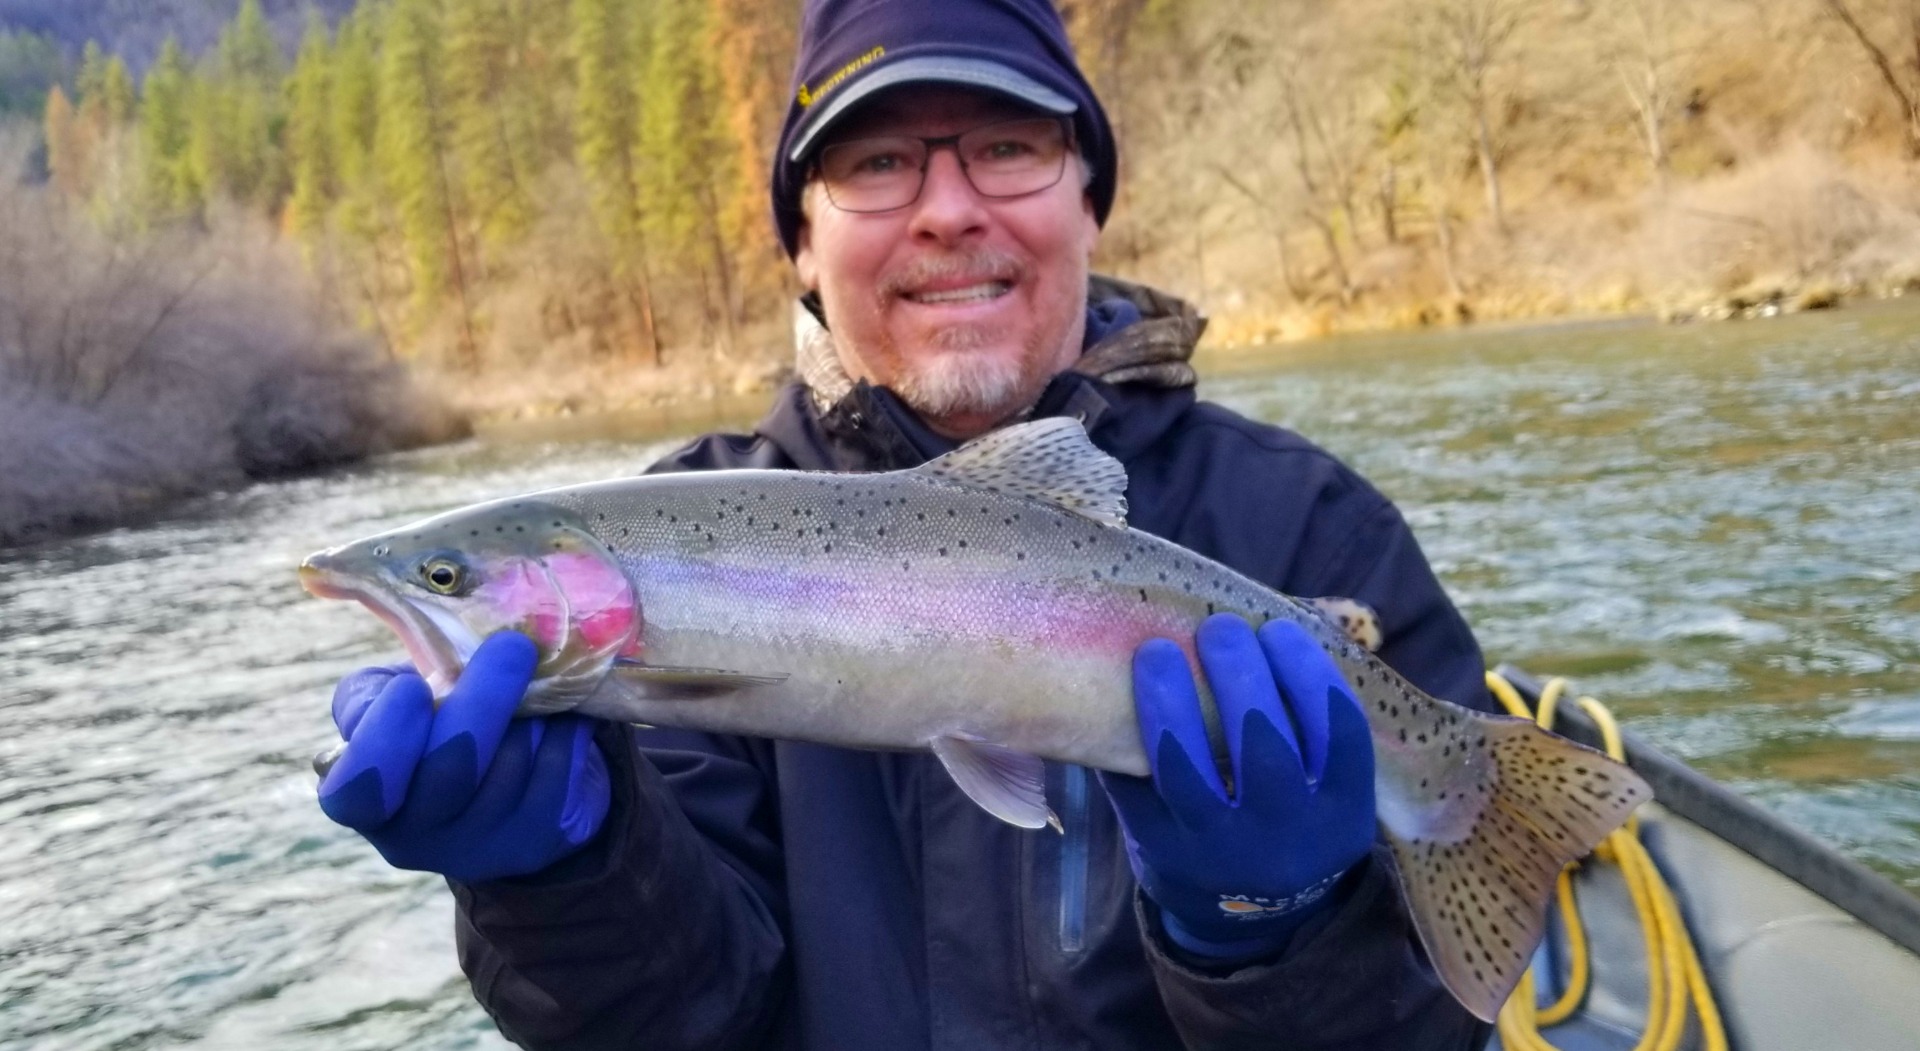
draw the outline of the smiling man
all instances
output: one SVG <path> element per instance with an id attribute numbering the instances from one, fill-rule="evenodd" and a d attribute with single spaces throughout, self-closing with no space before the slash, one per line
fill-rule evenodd
<path id="1" fill-rule="evenodd" d="M 456 893 L 461 960 L 477 996 L 511 1039 L 534 1048 L 1473 1048 L 1488 1032 L 1443 990 L 1421 952 L 1375 834 L 1371 745 L 1355 703 L 1326 656 L 1297 629 L 1221 616 L 1202 623 L 1193 639 L 1148 641 L 1135 656 L 1133 698 L 1154 773 L 1144 780 L 1049 764 L 1046 793 L 1060 832 L 1016 830 L 974 807 L 932 757 L 589 723 L 570 715 L 509 721 L 530 681 L 532 646 L 515 634 L 487 640 L 438 709 L 411 669 L 368 669 L 344 680 L 334 697 L 344 754 L 320 786 L 321 806 L 400 866 L 446 873 Z M 799 328 L 799 374 L 751 435 L 710 435 L 665 459 L 657 471 L 752 467 L 847 471 L 908 469 L 1012 420 L 1071 415 L 1128 470 L 1131 522 L 1292 594 L 1353 597 L 1380 613 L 1383 658 L 1432 695 L 1486 708 L 1479 651 L 1395 508 L 1356 474 L 1298 436 L 1196 399 L 1188 361 L 1204 321 L 1175 298 L 1089 274 L 1089 260 L 1113 200 L 1118 163 L 1110 127 L 1047 0 L 815 0 L 806 6 L 793 93 L 771 179 L 775 221 L 807 294 Z M 1228 769 L 1221 771 L 1199 697 L 1202 679 L 1219 709 Z"/>
<path id="2" fill-rule="evenodd" d="M 951 438 L 974 437 L 1032 404 L 1050 379 L 1078 359 L 1085 327 L 1088 262 L 1099 228 L 1083 185 L 1086 168 L 1074 153 L 1071 122 L 983 91 L 932 83 L 882 94 L 835 125 L 820 146 L 801 202 L 806 220 L 796 232 L 795 261 L 802 283 L 817 292 L 841 362 L 854 377 L 893 390 L 938 433 Z"/>

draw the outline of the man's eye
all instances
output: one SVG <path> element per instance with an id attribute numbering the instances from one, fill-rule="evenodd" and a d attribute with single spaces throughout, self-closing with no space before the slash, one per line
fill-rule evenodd
<path id="1" fill-rule="evenodd" d="M 983 151 L 981 156 L 990 160 L 1003 160 L 1023 158 L 1034 155 L 1037 151 L 1032 144 L 1021 140 L 1007 139 L 989 143 Z"/>
<path id="2" fill-rule="evenodd" d="M 881 175 L 894 173 L 907 168 L 907 160 L 898 153 L 879 153 L 857 159 L 851 170 L 854 175 Z"/>

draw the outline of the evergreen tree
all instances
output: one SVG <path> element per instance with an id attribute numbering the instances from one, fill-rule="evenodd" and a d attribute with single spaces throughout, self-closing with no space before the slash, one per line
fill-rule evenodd
<path id="1" fill-rule="evenodd" d="M 627 288 L 627 297 L 637 316 L 644 341 L 656 365 L 662 363 L 644 242 L 641 231 L 633 151 L 638 122 L 632 74 L 634 34 L 623 17 L 629 6 L 620 0 L 573 0 L 573 47 L 577 82 L 575 98 L 575 154 L 588 186 L 596 224 L 612 250 L 615 279 Z"/>
<path id="2" fill-rule="evenodd" d="M 330 102 L 330 134 L 337 184 L 343 205 L 340 221 L 345 229 L 368 241 L 377 235 L 378 182 L 373 161 L 379 123 L 380 70 L 375 44 L 377 23 L 370 14 L 356 13 L 348 15 L 339 25 L 333 51 Z"/>
<path id="3" fill-rule="evenodd" d="M 432 308 L 450 285 L 461 299 L 464 364 L 471 369 L 476 363 L 476 349 L 472 335 L 466 274 L 449 166 L 449 132 L 442 80 L 439 10 L 434 0 L 396 0 L 386 20 L 383 44 L 378 147 L 384 176 L 398 214 L 414 283 L 417 307 Z"/>
<path id="4" fill-rule="evenodd" d="M 284 118 L 283 60 L 258 0 L 243 0 L 234 19 L 222 33 L 216 49 L 215 77 L 209 78 L 204 96 L 205 112 L 196 107 L 195 117 L 204 117 L 208 124 L 198 138 L 205 184 L 268 211 L 274 207 L 285 192 L 286 173 L 277 138 Z"/>
<path id="5" fill-rule="evenodd" d="M 104 53 L 97 41 L 89 40 L 84 47 L 81 66 L 75 81 L 76 100 L 83 111 L 90 102 L 99 105 L 104 96 L 107 77 L 107 61 Z"/>
<path id="6" fill-rule="evenodd" d="M 116 128 L 126 125 L 135 116 L 136 98 L 132 78 L 124 61 L 117 54 L 106 65 L 102 78 L 100 93 L 103 115 L 108 126 Z"/>
<path id="7" fill-rule="evenodd" d="M 228 173 L 231 167 L 231 101 L 214 76 L 194 75 L 188 78 L 185 96 L 188 130 L 184 164 L 185 182 L 197 188 L 197 197 L 204 202 L 229 189 Z"/>
<path id="8" fill-rule="evenodd" d="M 190 131 L 188 111 L 191 73 L 177 40 L 169 35 L 145 81 L 140 111 L 148 214 L 164 219 L 196 212 L 200 204 L 198 184 L 193 178 L 189 155 Z"/>
<path id="9" fill-rule="evenodd" d="M 242 0 L 234 19 L 222 34 L 218 43 L 219 71 L 222 76 L 261 89 L 271 89 L 278 86 L 282 75 L 283 58 L 258 0 Z"/>
<path id="10" fill-rule="evenodd" d="M 735 322 L 734 278 L 719 219 L 720 188 L 731 183 L 735 158 L 729 154 L 718 127 L 719 78 L 712 57 L 706 7 L 703 0 L 661 0 L 655 11 L 650 53 L 642 78 L 639 148 L 648 161 L 642 170 L 641 191 L 645 232 L 662 260 L 675 260 L 699 273 L 709 329 L 717 327 L 730 346 Z"/>
<path id="11" fill-rule="evenodd" d="M 291 99 L 287 128 L 287 146 L 292 177 L 289 221 L 296 233 L 311 236 L 323 230 L 326 214 L 336 193 L 334 153 L 332 138 L 330 46 L 325 22 L 317 10 L 310 8 L 304 38 L 289 86 Z"/>
<path id="12" fill-rule="evenodd" d="M 498 245 L 515 240 L 530 221 L 532 208 L 524 183 L 524 169 L 517 167 L 509 120 L 513 96 L 517 94 L 513 11 L 507 0 L 455 0 L 445 10 L 445 97 L 453 152 L 458 156 L 461 184 L 479 222 L 484 241 Z"/>

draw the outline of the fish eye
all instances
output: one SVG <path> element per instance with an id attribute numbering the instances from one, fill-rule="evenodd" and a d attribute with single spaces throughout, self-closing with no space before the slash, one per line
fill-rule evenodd
<path id="1" fill-rule="evenodd" d="M 467 582 L 467 574 L 464 567 L 458 563 L 443 557 L 436 557 L 423 562 L 419 569 L 419 575 L 430 590 L 443 595 L 453 595 L 459 593 Z"/>

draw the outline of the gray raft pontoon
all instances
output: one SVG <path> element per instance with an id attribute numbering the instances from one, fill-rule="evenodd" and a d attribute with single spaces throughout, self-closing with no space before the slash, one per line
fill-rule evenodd
<path id="1" fill-rule="evenodd" d="M 1653 786 L 1657 801 L 1642 808 L 1641 838 L 1678 900 L 1734 1051 L 1920 1051 L 1920 899 L 1632 735 L 1622 732 L 1628 762 Z M 1617 868 L 1584 864 L 1574 882 L 1590 950 L 1592 985 L 1583 1005 L 1566 1023 L 1543 1030 L 1542 1036 L 1563 1051 L 1624 1051 L 1635 1046 L 1645 1025 L 1648 985 L 1640 922 Z M 1565 941 L 1557 926 L 1535 964 L 1543 1002 L 1553 999 L 1566 980 Z M 1600 747 L 1600 731 L 1575 705 L 1563 704 L 1554 729 L 1582 743 Z M 1538 704 L 1540 683 L 1505 666 L 1499 671 L 1533 706 Z M 1690 1019 L 1683 1048 L 1699 1047 L 1699 1033 Z"/>

